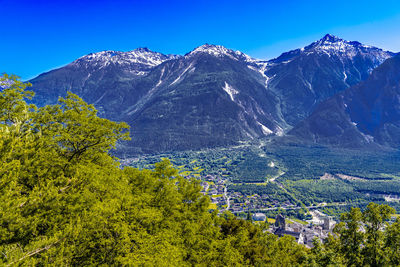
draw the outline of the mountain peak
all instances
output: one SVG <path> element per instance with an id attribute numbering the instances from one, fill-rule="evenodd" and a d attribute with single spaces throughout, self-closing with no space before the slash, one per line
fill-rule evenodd
<path id="1" fill-rule="evenodd" d="M 167 60 L 173 59 L 179 57 L 175 55 L 166 55 L 156 52 L 152 51 L 146 47 L 141 47 L 128 52 L 114 51 L 110 50 L 93 53 L 84 56 L 74 61 L 72 64 L 84 64 L 93 66 L 102 67 L 106 66 L 112 63 L 114 64 L 123 65 L 139 64 L 151 67 L 157 66 Z"/>
<path id="2" fill-rule="evenodd" d="M 329 42 L 333 43 L 335 42 L 342 41 L 344 40 L 334 35 L 330 34 L 326 34 L 323 38 L 320 39 L 321 42 Z"/>
<path id="3" fill-rule="evenodd" d="M 228 49 L 223 46 L 219 45 L 207 44 L 207 43 L 203 45 L 196 48 L 187 55 L 192 55 L 200 53 L 205 53 L 219 57 L 226 55 L 232 54 L 236 53 L 232 50 Z"/>
<path id="4" fill-rule="evenodd" d="M 152 53 L 154 52 L 149 49 L 150 48 L 144 47 L 141 47 L 137 48 L 131 51 L 144 52 L 152 52 Z"/>
<path id="5" fill-rule="evenodd" d="M 237 51 L 230 49 L 220 45 L 207 44 L 207 43 L 205 44 L 194 49 L 194 50 L 184 56 L 187 57 L 191 57 L 195 55 L 202 54 L 206 54 L 214 56 L 220 58 L 224 57 L 228 57 L 235 60 L 239 60 L 247 62 L 253 62 L 257 61 L 257 60 L 240 51 Z"/>
<path id="6" fill-rule="evenodd" d="M 359 42 L 355 41 L 348 41 L 340 38 L 331 34 L 326 34 L 324 37 L 301 49 L 303 51 L 307 53 L 314 52 L 321 52 L 330 55 L 341 55 L 345 54 L 352 57 L 360 53 L 370 53 L 366 51 L 372 50 L 379 51 L 383 53 L 384 51 L 380 49 L 370 46 L 364 45 Z"/>
<path id="7" fill-rule="evenodd" d="M 340 50 L 350 45 L 350 46 L 354 46 L 355 43 L 350 42 L 340 38 L 331 34 L 326 34 L 324 37 L 319 40 L 314 42 L 308 46 L 305 47 L 304 50 L 313 49 L 317 49 L 319 48 L 323 50 L 327 49 L 330 50 Z"/>

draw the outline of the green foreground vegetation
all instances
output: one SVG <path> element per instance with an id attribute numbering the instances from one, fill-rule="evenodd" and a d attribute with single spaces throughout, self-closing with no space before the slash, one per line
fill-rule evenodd
<path id="1" fill-rule="evenodd" d="M 123 123 L 116 123 L 97 117 L 94 107 L 85 103 L 75 95 L 70 94 L 57 105 L 37 108 L 24 102 L 33 95 L 25 90 L 26 86 L 14 77 L 5 76 L 7 83 L 11 79 L 10 87 L 0 92 L 0 159 L 2 163 L 0 170 L 0 264 L 5 265 L 75 265 L 79 266 L 98 265 L 153 265 L 157 266 L 206 265 L 229 265 L 274 263 L 286 265 L 292 262 L 305 262 L 307 251 L 290 238 L 277 239 L 274 235 L 264 233 L 262 228 L 228 214 L 221 216 L 208 212 L 209 198 L 200 194 L 199 181 L 182 178 L 167 160 L 156 164 L 154 170 L 140 170 L 130 167 L 120 168 L 117 159 L 110 156 L 108 152 L 119 139 L 128 139 L 127 126 Z"/>
<path id="2" fill-rule="evenodd" d="M 121 168 L 117 159 L 109 154 L 117 141 L 129 138 L 126 124 L 113 122 L 98 117 L 95 108 L 73 94 L 59 100 L 59 104 L 40 108 L 27 104 L 26 100 L 34 94 L 25 90 L 28 85 L 21 82 L 16 77 L 4 75 L 0 82 L 8 85 L 0 93 L 0 264 L 7 266 L 54 266 L 131 265 L 177 266 L 237 266 L 246 265 L 265 266 L 329 266 L 387 266 L 400 264 L 400 219 L 389 225 L 388 221 L 395 210 L 386 205 L 369 204 L 362 213 L 357 207 L 345 214 L 326 243 L 321 245 L 317 240 L 313 249 L 298 245 L 293 238 L 287 236 L 279 238 L 265 231 L 267 224 L 256 225 L 249 221 L 239 219 L 228 212 L 218 215 L 217 211 L 209 212 L 210 198 L 200 193 L 201 187 L 197 179 L 187 179 L 178 174 L 183 170 L 173 168 L 168 159 L 156 163 L 153 169 Z M 223 175 L 230 171 L 221 169 Z M 189 163 L 196 164 L 199 160 Z"/>

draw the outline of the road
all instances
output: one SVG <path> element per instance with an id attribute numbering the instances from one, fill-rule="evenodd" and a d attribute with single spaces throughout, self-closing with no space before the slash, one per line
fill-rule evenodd
<path id="1" fill-rule="evenodd" d="M 224 197 L 227 203 L 227 207 L 226 210 L 229 210 L 230 206 L 230 198 L 227 193 L 227 186 L 225 186 L 224 191 Z"/>
<path id="2" fill-rule="evenodd" d="M 352 206 L 355 204 L 353 203 L 345 203 L 340 202 L 336 203 L 320 203 L 317 205 L 313 206 L 297 207 L 299 206 L 283 207 L 274 207 L 270 208 L 258 209 L 257 210 L 262 211 L 279 210 L 277 209 L 290 210 L 295 210 L 299 209 L 306 208 L 310 210 L 317 209 L 322 207 L 339 206 Z M 231 211 L 234 213 L 236 212 Z M 239 213 L 238 211 L 237 213 Z"/>
<path id="3" fill-rule="evenodd" d="M 280 173 L 267 181 L 271 182 L 275 182 L 275 180 L 285 174 L 285 172 L 280 172 Z"/>

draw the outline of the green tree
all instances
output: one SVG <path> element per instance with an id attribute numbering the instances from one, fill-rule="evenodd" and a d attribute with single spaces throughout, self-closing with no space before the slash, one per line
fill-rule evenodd
<path id="1" fill-rule="evenodd" d="M 384 234 L 384 246 L 385 250 L 384 252 L 387 257 L 388 257 L 388 261 L 389 265 L 394 266 L 399 266 L 400 264 L 400 220 L 398 217 L 395 222 L 392 224 L 387 226 L 387 228 Z"/>
<path id="2" fill-rule="evenodd" d="M 387 261 L 386 254 L 384 248 L 384 240 L 383 238 L 384 234 L 382 230 L 385 225 L 385 223 L 395 211 L 393 208 L 387 205 L 379 205 L 375 203 L 369 203 L 366 209 L 363 213 L 363 221 L 365 225 L 366 229 L 366 238 L 363 249 L 363 254 L 365 259 L 364 264 L 367 264 L 371 266 L 382 266 L 387 265 Z"/>
<path id="3" fill-rule="evenodd" d="M 72 93 L 60 99 L 58 104 L 39 108 L 25 102 L 34 94 L 25 90 L 29 85 L 19 81 L 17 77 L 5 75 L 0 80 L 0 84 L 3 88 L 0 93 L 0 226 L 0 264 L 5 265 L 71 265 L 80 266 L 103 265 L 147 265 L 166 266 L 207 265 L 219 266 L 262 265 L 281 265 L 286 266 L 305 263 L 309 252 L 292 238 L 278 238 L 249 221 L 239 220 L 229 213 L 219 216 L 217 210 L 211 214 L 208 210 L 210 199 L 202 194 L 199 181 L 182 178 L 167 159 L 157 163 L 154 170 L 140 170 L 129 167 L 121 168 L 116 158 L 108 154 L 118 141 L 128 139 L 127 125 L 99 118 L 95 108 Z"/>
<path id="4" fill-rule="evenodd" d="M 392 252 L 398 250 L 396 240 L 398 233 L 398 224 L 390 225 L 386 223 L 395 210 L 387 205 L 379 205 L 375 203 L 370 203 L 363 212 L 358 208 L 353 208 L 348 212 L 341 215 L 341 222 L 336 225 L 334 229 L 334 235 L 329 237 L 325 244 L 316 246 L 312 251 L 316 262 L 321 265 L 325 265 L 342 263 L 348 266 L 385 266 L 396 263 L 398 259 L 397 255 Z"/>
<path id="5" fill-rule="evenodd" d="M 364 233 L 360 229 L 362 225 L 362 211 L 358 208 L 351 208 L 350 212 L 342 214 L 341 218 L 341 222 L 336 225 L 333 232 L 339 236 L 339 241 L 340 242 L 336 243 L 338 252 L 342 254 L 346 260 L 349 266 L 361 266 L 363 261 L 361 251 L 362 245 L 364 238 Z M 331 247 L 332 247 L 333 243 L 330 243 Z"/>
<path id="6" fill-rule="evenodd" d="M 97 117 L 94 108 L 70 93 L 66 99 L 60 99 L 60 105 L 46 107 L 38 110 L 34 105 L 29 105 L 24 101 L 34 94 L 25 90 L 28 85 L 20 82 L 16 76 L 4 75 L 0 80 L 4 88 L 0 94 L 0 122 L 1 138 L 0 159 L 2 163 L 0 170 L 1 207 L 0 212 L 0 243 L 2 254 L 7 262 L 17 262 L 21 261 L 33 263 L 59 260 L 63 263 L 69 256 L 72 261 L 72 246 L 66 246 L 78 229 L 94 218 L 89 214 L 94 210 L 96 199 L 105 197 L 106 187 L 118 188 L 113 172 L 108 169 L 118 170 L 116 161 L 106 153 L 118 139 L 127 139 L 126 125 L 122 123 L 114 123 Z M 50 257 L 53 251 L 58 251 L 62 248 L 62 256 Z M 45 259 L 37 259 L 47 254 Z"/>

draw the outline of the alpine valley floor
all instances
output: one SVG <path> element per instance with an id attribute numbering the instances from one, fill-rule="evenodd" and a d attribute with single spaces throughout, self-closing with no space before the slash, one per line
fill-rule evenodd
<path id="1" fill-rule="evenodd" d="M 254 142 L 226 148 L 219 148 L 195 151 L 176 152 L 143 156 L 135 158 L 127 158 L 122 160 L 123 164 L 141 168 L 150 168 L 163 158 L 168 158 L 180 171 L 183 176 L 196 178 L 200 180 L 203 188 L 203 193 L 210 196 L 213 203 L 209 209 L 229 210 L 239 216 L 245 217 L 247 213 L 263 212 L 270 218 L 274 218 L 278 214 L 282 214 L 292 218 L 303 220 L 313 220 L 310 211 L 316 209 L 335 218 L 352 207 L 365 207 L 369 202 L 386 203 L 400 211 L 400 172 L 398 167 L 400 163 L 400 153 L 391 151 L 364 151 L 337 149 L 322 146 L 276 145 L 266 140 L 259 140 Z"/>

